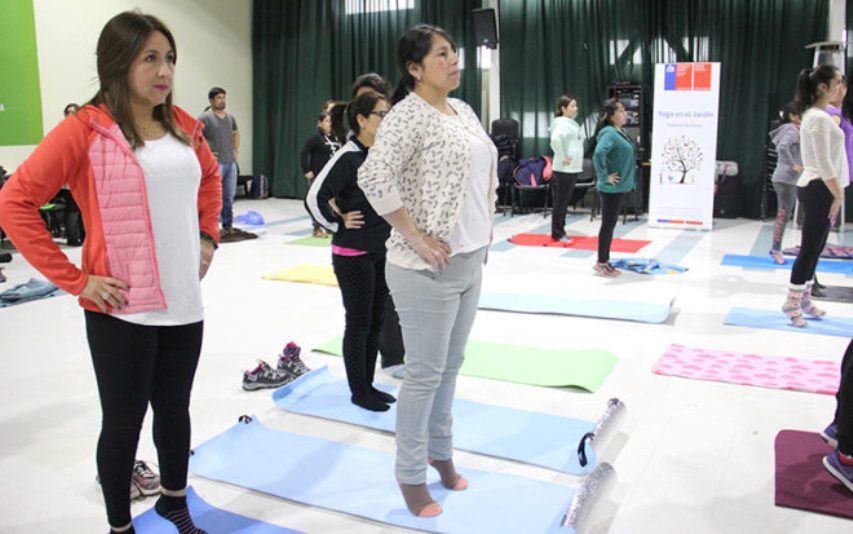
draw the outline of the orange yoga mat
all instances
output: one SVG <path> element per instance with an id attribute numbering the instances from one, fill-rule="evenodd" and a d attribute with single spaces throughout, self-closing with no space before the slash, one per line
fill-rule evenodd
<path id="1" fill-rule="evenodd" d="M 598 238 L 594 236 L 586 237 L 571 237 L 569 242 L 563 242 L 553 241 L 549 235 L 545 234 L 517 234 L 510 238 L 509 241 L 520 246 L 539 246 L 563 248 L 570 248 L 582 250 L 597 250 L 598 246 Z M 611 244 L 610 251 L 615 252 L 636 253 L 651 242 L 647 240 L 638 240 L 614 238 Z"/>

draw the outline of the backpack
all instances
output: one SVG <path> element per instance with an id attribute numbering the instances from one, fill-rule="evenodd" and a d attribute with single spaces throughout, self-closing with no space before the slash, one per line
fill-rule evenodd
<path id="1" fill-rule="evenodd" d="M 550 157 L 546 156 L 538 156 L 519 160 L 518 165 L 513 172 L 513 176 L 517 184 L 523 186 L 535 187 L 543 185 L 551 179 L 553 171 Z"/>
<path id="2" fill-rule="evenodd" d="M 269 179 L 263 174 L 259 174 L 252 177 L 250 186 L 249 197 L 253 199 L 264 199 L 269 197 Z"/>

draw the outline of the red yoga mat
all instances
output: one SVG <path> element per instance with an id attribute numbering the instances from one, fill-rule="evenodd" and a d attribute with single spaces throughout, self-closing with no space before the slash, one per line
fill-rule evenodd
<path id="1" fill-rule="evenodd" d="M 571 242 L 558 242 L 551 239 L 550 235 L 544 234 L 517 234 L 508 239 L 509 241 L 520 246 L 539 246 L 563 248 L 572 248 L 582 250 L 597 250 L 598 246 L 598 238 L 593 236 L 587 237 L 570 237 Z M 636 240 L 613 238 L 611 245 L 611 252 L 635 253 L 652 242 L 647 240 Z"/>
<path id="2" fill-rule="evenodd" d="M 833 450 L 815 433 L 790 430 L 782 430 L 777 435 L 775 441 L 775 505 L 810 511 L 847 518 L 853 518 L 853 494 L 823 468 L 822 459 Z"/>

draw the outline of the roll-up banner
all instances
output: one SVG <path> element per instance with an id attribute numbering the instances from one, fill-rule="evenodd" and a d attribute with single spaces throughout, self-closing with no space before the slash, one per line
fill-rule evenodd
<path id="1" fill-rule="evenodd" d="M 719 95 L 720 63 L 670 63 L 656 65 L 654 102 L 649 210 L 649 225 L 659 227 L 712 229 Z"/>

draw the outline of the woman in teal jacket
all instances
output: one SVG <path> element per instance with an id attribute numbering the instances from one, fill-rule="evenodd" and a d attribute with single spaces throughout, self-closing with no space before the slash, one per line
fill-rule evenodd
<path id="1" fill-rule="evenodd" d="M 572 196 L 577 178 L 582 169 L 583 153 L 582 139 L 580 127 L 575 119 L 578 113 L 577 101 L 573 96 L 563 95 L 558 99 L 555 114 L 555 118 L 549 127 L 551 147 L 554 153 L 553 164 L 553 170 L 554 198 L 552 210 L 552 225 L 551 236 L 554 241 L 559 241 L 565 238 L 566 233 L 564 227 L 567 208 Z"/>
<path id="2" fill-rule="evenodd" d="M 616 223 L 627 193 L 634 189 L 636 180 L 636 148 L 634 143 L 622 129 L 628 117 L 623 105 L 617 99 L 609 99 L 605 101 L 597 129 L 593 159 L 597 180 L 596 185 L 602 200 L 602 221 L 598 237 L 598 261 L 594 267 L 595 272 L 602 276 L 617 277 L 621 272 L 613 267 L 609 262 L 611 241 Z"/>

